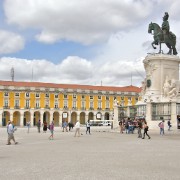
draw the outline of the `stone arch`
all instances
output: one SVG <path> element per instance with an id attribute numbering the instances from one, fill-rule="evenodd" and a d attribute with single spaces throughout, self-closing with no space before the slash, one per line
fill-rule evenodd
<path id="1" fill-rule="evenodd" d="M 28 111 L 26 111 L 24 112 L 23 125 L 26 126 L 26 124 L 29 120 L 30 122 L 30 112 Z"/>
<path id="2" fill-rule="evenodd" d="M 85 112 L 81 112 L 80 115 L 80 124 L 85 124 Z"/>
<path id="3" fill-rule="evenodd" d="M 47 124 L 50 124 L 50 121 L 52 121 L 54 119 L 50 120 L 50 113 L 51 112 L 45 111 L 43 114 L 43 121 L 41 122 L 45 123 L 43 122 L 47 122 Z"/>
<path id="4" fill-rule="evenodd" d="M 88 116 L 88 120 L 94 120 L 94 116 L 93 112 L 89 112 Z"/>
<path id="5" fill-rule="evenodd" d="M 34 113 L 33 124 L 35 127 L 37 124 L 38 120 L 40 120 L 40 112 L 39 111 L 35 111 Z"/>
<path id="6" fill-rule="evenodd" d="M 62 114 L 62 123 L 61 121 L 62 125 L 64 121 L 68 122 L 68 118 L 69 116 L 68 112 L 64 111 Z"/>
<path id="7" fill-rule="evenodd" d="M 106 112 L 104 116 L 104 120 L 110 120 L 110 116 L 109 112 Z"/>
<path id="8" fill-rule="evenodd" d="M 72 112 L 71 115 L 71 122 L 74 124 L 76 124 L 77 118 L 77 113 L 76 112 Z"/>
<path id="9" fill-rule="evenodd" d="M 97 120 L 101 120 L 102 118 L 102 113 L 101 112 L 97 112 L 96 117 Z"/>
<path id="10" fill-rule="evenodd" d="M 15 111 L 13 114 L 13 120 L 12 121 L 15 126 L 20 126 L 20 112 L 19 111 Z"/>
<path id="11" fill-rule="evenodd" d="M 59 126 L 59 112 L 55 111 L 53 114 L 53 118 L 54 124 L 55 126 Z"/>
<path id="12" fill-rule="evenodd" d="M 2 114 L 2 126 L 6 126 L 7 125 L 9 120 L 10 120 L 10 112 L 6 111 L 5 110 Z"/>

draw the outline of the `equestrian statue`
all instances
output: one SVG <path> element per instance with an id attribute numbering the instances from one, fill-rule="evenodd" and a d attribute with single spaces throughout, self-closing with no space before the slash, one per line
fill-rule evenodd
<path id="1" fill-rule="evenodd" d="M 157 48 L 153 45 L 159 45 L 159 53 L 161 53 L 162 52 L 161 47 L 161 43 L 165 43 L 168 48 L 169 48 L 169 52 L 167 54 L 173 55 L 177 55 L 178 54 L 176 48 L 176 35 L 170 31 L 170 28 L 168 20 L 169 16 L 169 15 L 166 11 L 163 18 L 162 28 L 158 24 L 150 22 L 152 23 L 149 24 L 148 33 L 154 34 L 153 35 L 154 41 L 151 43 L 153 48 L 155 49 Z"/>

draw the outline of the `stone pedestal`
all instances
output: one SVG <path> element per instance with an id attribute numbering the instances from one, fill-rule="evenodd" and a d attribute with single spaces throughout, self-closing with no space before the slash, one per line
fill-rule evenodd
<path id="1" fill-rule="evenodd" d="M 118 105 L 115 105 L 114 108 L 114 113 L 113 124 L 113 128 L 118 128 L 119 126 L 118 118 L 119 110 Z"/>

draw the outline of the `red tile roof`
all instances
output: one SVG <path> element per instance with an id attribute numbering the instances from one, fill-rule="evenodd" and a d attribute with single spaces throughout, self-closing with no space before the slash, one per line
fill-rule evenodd
<path id="1" fill-rule="evenodd" d="M 87 85 L 69 84 L 59 84 L 51 83 L 33 82 L 28 82 L 10 81 L 1 81 L 0 79 L 0 85 L 4 86 L 8 86 L 25 87 L 32 87 L 41 88 L 39 87 L 46 88 L 55 88 L 72 89 L 90 90 L 108 91 L 112 91 L 117 92 L 115 91 L 124 92 L 134 92 L 139 93 L 141 90 L 141 88 L 134 86 L 114 87 L 116 86 L 95 86 Z"/>

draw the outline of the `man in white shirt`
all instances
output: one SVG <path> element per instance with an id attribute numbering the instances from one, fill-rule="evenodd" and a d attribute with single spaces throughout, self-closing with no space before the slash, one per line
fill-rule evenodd
<path id="1" fill-rule="evenodd" d="M 7 145 L 11 145 L 11 144 L 10 140 L 11 142 L 11 138 L 14 142 L 14 144 L 18 144 L 19 143 L 15 141 L 14 137 L 14 133 L 15 129 L 14 131 L 14 126 L 13 126 L 11 121 L 8 122 L 7 130 L 8 136 L 8 140 Z"/>
<path id="2" fill-rule="evenodd" d="M 88 131 L 90 135 L 91 134 L 90 131 L 90 124 L 89 119 L 86 124 L 86 129 L 87 127 L 86 133 L 86 135 Z"/>
<path id="3" fill-rule="evenodd" d="M 80 137 L 80 124 L 78 120 L 77 121 L 75 125 L 76 130 L 75 133 L 74 137 L 76 137 L 77 131 L 78 133 L 78 137 Z"/>

